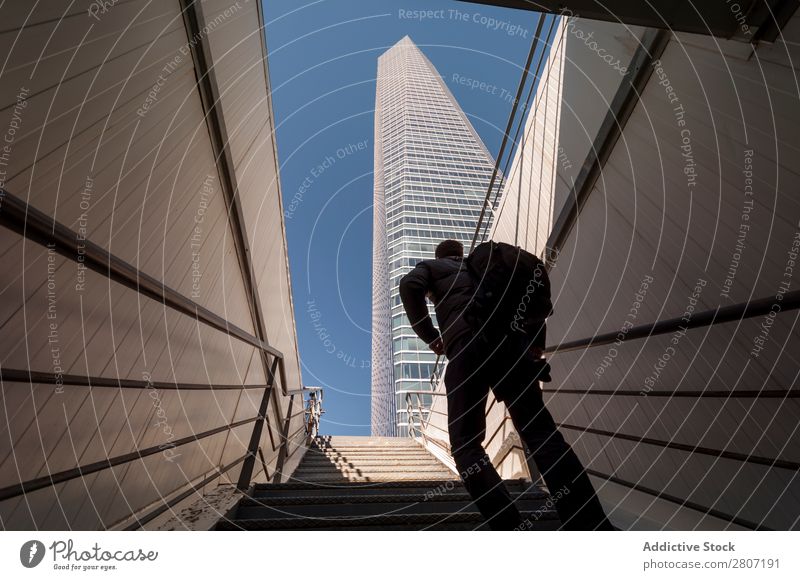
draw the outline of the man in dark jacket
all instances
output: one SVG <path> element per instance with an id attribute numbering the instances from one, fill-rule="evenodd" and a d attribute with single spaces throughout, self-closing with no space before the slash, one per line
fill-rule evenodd
<path id="1" fill-rule="evenodd" d="M 541 348 L 515 339 L 492 341 L 476 330 L 466 311 L 474 292 L 474 283 L 463 261 L 463 245 L 456 240 L 445 240 L 437 246 L 434 260 L 424 260 L 400 280 L 399 293 L 412 327 L 437 355 L 446 354 L 449 360 L 444 378 L 447 397 L 448 425 L 451 452 L 466 488 L 492 529 L 525 529 L 533 524 L 523 520 L 510 495 L 482 446 L 486 433 L 485 407 L 490 387 L 497 399 L 505 403 L 515 427 L 529 450 L 553 498 L 564 529 L 580 530 L 613 529 L 578 458 L 560 433 L 544 404 L 539 382 L 547 374 L 549 367 L 542 357 Z M 426 296 L 433 302 L 441 333 L 433 326 L 425 300 Z"/>

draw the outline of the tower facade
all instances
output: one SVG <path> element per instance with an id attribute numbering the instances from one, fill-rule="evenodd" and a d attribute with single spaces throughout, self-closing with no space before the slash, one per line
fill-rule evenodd
<path id="1" fill-rule="evenodd" d="M 399 279 L 421 260 L 433 258 L 436 245 L 445 238 L 457 239 L 469 247 L 492 174 L 495 162 L 435 68 L 407 35 L 378 59 L 375 122 L 374 179 L 372 366 L 371 430 L 373 435 L 404 436 L 409 433 L 405 394 L 415 391 L 431 391 L 430 379 L 436 357 L 415 334 L 403 309 L 398 290 Z M 430 405 L 430 395 L 422 395 L 425 406 Z M 431 315 L 436 325 L 435 315 L 430 304 Z"/>

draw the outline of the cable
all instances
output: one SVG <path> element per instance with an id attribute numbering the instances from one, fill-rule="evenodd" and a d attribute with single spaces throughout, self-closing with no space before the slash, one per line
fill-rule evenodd
<path id="1" fill-rule="evenodd" d="M 530 128 L 527 129 L 524 136 L 524 141 L 528 141 L 532 140 L 535 144 L 535 134 L 536 124 L 532 123 Z M 551 42 L 554 38 L 552 32 L 556 20 L 554 17 L 550 24 L 550 27 L 547 34 L 547 43 L 552 49 Z M 508 166 L 512 158 L 509 157 L 503 170 L 504 179 L 508 182 L 513 179 L 513 174 L 508 177 Z M 536 76 L 538 79 L 541 66 L 543 63 L 543 55 L 542 53 L 537 67 Z M 548 67 L 546 78 L 544 80 L 545 85 L 550 79 L 550 74 L 552 71 L 552 62 L 550 67 Z M 535 104 L 534 108 L 531 114 L 536 115 L 536 114 L 541 103 L 541 98 Z M 483 233 L 483 239 L 485 239 L 488 233 L 489 224 L 487 220 L 487 223 Z M 499 190 L 495 196 L 495 200 L 492 204 L 496 205 L 501 192 Z M 504 202 L 496 218 L 498 220 L 505 207 L 505 203 Z M 529 132 L 534 132 L 534 137 L 528 137 Z M 563 35 L 559 40 L 559 47 L 563 39 Z M 530 212 L 530 199 L 529 202 L 527 211 Z M 526 223 L 526 240 L 527 238 L 527 226 L 530 225 Z M 531 92 L 535 86 L 531 85 Z M 533 171 L 533 164 L 531 164 L 531 171 Z M 528 100 L 531 95 L 529 90 Z M 524 120 L 520 119 L 520 123 Z"/>
<path id="2" fill-rule="evenodd" d="M 534 81 L 530 86 L 522 116 L 520 117 L 514 137 L 514 143 L 516 143 L 525 117 L 525 112 L 528 108 L 533 91 L 536 85 L 536 81 L 539 77 L 544 60 L 544 47 L 538 58 Z M 549 45 L 552 37 L 552 33 L 556 18 L 552 17 L 546 38 L 545 43 Z M 492 212 L 496 208 L 502 189 L 502 184 L 499 183 L 492 206 Z M 509 155 L 504 166 L 502 176 L 508 176 L 508 169 L 513 157 Z M 482 237 L 483 242 L 488 235 L 489 221 L 487 220 Z M 547 78 L 549 79 L 550 73 L 550 69 L 548 69 Z M 526 134 L 524 140 L 528 140 Z M 532 111 L 535 115 L 536 110 Z"/>
<path id="3" fill-rule="evenodd" d="M 528 75 L 530 66 L 538 44 L 542 27 L 544 20 L 544 16 L 540 14 L 536 32 L 534 36 L 518 87 L 501 145 L 488 188 L 470 248 L 470 253 L 475 246 L 486 211 L 497 176 L 501 160 L 512 128 L 516 113 Z"/>

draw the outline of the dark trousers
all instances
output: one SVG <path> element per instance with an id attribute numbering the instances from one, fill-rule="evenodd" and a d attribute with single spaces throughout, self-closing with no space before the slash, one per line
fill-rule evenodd
<path id="1" fill-rule="evenodd" d="M 446 368 L 445 381 L 447 396 L 449 435 L 452 455 L 467 490 L 491 528 L 499 530 L 522 529 L 527 527 L 500 477 L 482 447 L 486 432 L 485 411 L 490 387 L 497 398 L 505 403 L 515 427 L 528 449 L 548 488 L 564 529 L 569 530 L 613 529 L 604 512 L 580 461 L 558 430 L 544 403 L 538 379 L 544 362 L 526 353 L 526 349 L 517 345 L 492 344 L 469 335 L 448 346 L 452 356 Z"/>

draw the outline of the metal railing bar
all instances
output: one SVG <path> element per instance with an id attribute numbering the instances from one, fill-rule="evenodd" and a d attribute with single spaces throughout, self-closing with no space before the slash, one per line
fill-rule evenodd
<path id="1" fill-rule="evenodd" d="M 198 0 L 180 0 L 187 36 L 197 41 L 189 44 L 197 75 L 197 87 L 204 111 L 208 129 L 233 238 L 235 250 L 241 273 L 254 330 L 259 340 L 266 344 L 268 340 L 261 302 L 252 261 L 244 215 L 241 203 L 237 177 L 224 115 L 220 109 L 221 95 L 213 64 L 213 56 L 205 30 L 206 24 L 202 3 Z M 244 483 L 246 472 L 252 478 L 255 456 L 254 449 L 250 447 L 251 458 L 245 460 L 238 484 L 240 490 L 250 486 Z M 281 354 L 278 369 L 280 385 L 284 395 L 288 395 L 288 388 L 283 357 Z M 265 417 L 272 397 L 274 380 L 272 378 L 265 394 L 261 415 Z M 276 369 L 270 367 L 270 362 L 263 349 L 260 354 L 264 371 L 273 375 Z M 285 441 L 279 449 L 278 473 L 281 469 L 280 460 L 285 453 Z M 253 431 L 261 435 L 263 423 L 257 422 Z M 276 402 L 275 407 L 277 418 L 281 421 L 281 408 Z M 258 24 L 263 28 L 263 14 L 258 9 Z M 271 430 L 268 431 L 274 448 Z M 290 400 L 290 410 L 293 400 L 293 396 Z M 261 48 L 266 49 L 262 41 Z"/>
<path id="2" fill-rule="evenodd" d="M 683 499 L 679 497 L 636 483 L 592 469 L 588 468 L 584 470 L 590 475 L 604 479 L 611 482 L 658 498 L 702 513 L 716 518 L 721 519 L 752 530 L 768 530 L 772 529 L 761 524 L 736 516 L 727 513 L 717 509 L 708 507 L 698 503 Z"/>
<path id="3" fill-rule="evenodd" d="M 427 439 L 427 441 L 435 445 L 441 449 L 449 454 L 451 454 L 450 447 L 443 442 L 433 437 Z"/>
<path id="4" fill-rule="evenodd" d="M 253 326 L 257 339 L 264 344 L 269 344 L 253 265 L 240 197 L 237 178 L 224 116 L 220 110 L 221 96 L 213 64 L 213 57 L 205 31 L 206 25 L 202 3 L 198 0 L 180 0 L 187 36 L 194 41 L 189 44 L 197 75 L 197 88 L 203 107 L 222 190 L 241 274 Z M 279 370 L 284 394 L 288 387 L 282 362 Z M 264 373 L 269 371 L 270 363 L 262 348 L 261 355 Z M 263 22 L 258 23 L 263 29 Z M 260 10 L 258 16 L 262 17 Z"/>
<path id="5" fill-rule="evenodd" d="M 211 391 L 224 390 L 236 390 L 263 389 L 267 385 L 211 385 L 200 383 L 177 383 L 158 381 L 147 381 L 132 379 L 126 379 L 106 377 L 95 377 L 65 374 L 58 377 L 53 373 L 47 372 L 32 371 L 21 369 L 0 369 L 0 381 L 11 383 L 40 384 L 57 385 L 61 384 L 71 386 L 94 387 L 133 388 L 154 388 L 158 390 L 207 390 Z"/>
<path id="6" fill-rule="evenodd" d="M 287 462 L 299 449 L 303 448 L 307 448 L 303 445 L 297 444 L 299 445 L 295 445 L 294 449 L 291 451 L 287 457 Z"/>
<path id="7" fill-rule="evenodd" d="M 777 458 L 769 458 L 756 455 L 716 449 L 700 446 L 661 440 L 648 437 L 632 435 L 599 429 L 562 423 L 557 423 L 558 427 L 576 431 L 639 443 L 716 457 L 765 466 L 772 468 L 776 467 L 794 471 L 800 470 L 800 463 L 793 461 Z"/>
<path id="8" fill-rule="evenodd" d="M 444 416 L 447 416 L 447 413 L 431 409 L 431 408 L 424 407 L 421 409 L 416 409 L 411 412 L 416 415 L 433 414 Z"/>
<path id="9" fill-rule="evenodd" d="M 492 458 L 492 464 L 498 466 L 514 451 L 520 451 L 527 460 L 525 449 L 519 444 L 510 445 L 505 448 L 501 448 L 498 452 L 499 453 Z"/>
<path id="10" fill-rule="evenodd" d="M 272 394 L 274 382 L 276 377 L 275 373 L 281 359 L 275 358 L 271 366 L 267 368 L 268 378 L 268 386 L 264 390 L 258 412 L 252 432 L 250 441 L 248 445 L 248 452 L 243 464 L 239 479 L 237 483 L 237 487 L 240 491 L 244 491 L 249 487 L 252 477 L 255 464 L 257 451 L 260 446 L 261 438 L 264 424 L 267 419 L 267 413 L 269 404 L 269 400 Z M 272 439 L 271 429 L 268 429 L 273 450 L 276 448 Z"/>
<path id="11" fill-rule="evenodd" d="M 537 24 L 537 28 L 533 37 L 527 58 L 518 85 L 515 98 L 508 118 L 506 127 L 490 180 L 484 202 L 482 207 L 469 250 L 471 252 L 475 246 L 479 236 L 482 223 L 486 213 L 487 208 L 490 204 L 491 195 L 494 188 L 498 175 L 504 152 L 506 148 L 516 115 L 517 110 L 527 81 L 534 55 L 539 44 L 540 35 L 545 16 L 540 14 Z"/>
<path id="12" fill-rule="evenodd" d="M 162 505 L 136 520 L 125 528 L 124 531 L 132 531 L 140 529 L 146 524 L 165 512 L 172 509 L 173 506 L 190 496 L 199 492 L 204 487 L 213 481 L 226 473 L 245 459 L 246 455 L 243 456 L 223 467 L 218 469 L 202 481 L 196 484 L 174 498 L 162 504 Z M 129 517 L 134 516 L 132 513 Z"/>
<path id="13" fill-rule="evenodd" d="M 224 117 L 220 110 L 221 97 L 213 66 L 209 66 L 213 59 L 207 37 L 203 32 L 205 28 L 205 20 L 201 3 L 197 0 L 181 0 L 188 37 L 197 41 L 189 44 L 197 72 L 197 87 L 203 105 L 224 198 L 233 236 L 234 246 L 238 259 L 256 333 L 260 339 L 266 341 L 266 333 L 261 305 L 254 271 L 250 257 L 250 252 L 234 164 L 230 149 L 230 143 Z"/>
<path id="14" fill-rule="evenodd" d="M 167 448 L 179 447 L 189 443 L 196 442 L 206 438 L 256 421 L 258 417 L 255 417 L 238 421 L 197 434 L 193 434 L 171 442 L 167 445 L 163 444 L 131 452 L 121 455 L 44 476 L 0 489 L 0 501 L 4 501 L 21 495 L 56 485 L 68 481 L 146 457 L 162 451 Z"/>
<path id="15" fill-rule="evenodd" d="M 270 481 L 269 469 L 261 446 L 258 446 L 258 454 L 265 476 L 266 481 Z M 242 462 L 248 456 L 246 455 L 242 457 Z"/>
<path id="16" fill-rule="evenodd" d="M 3 205 L 0 215 L 0 224 L 31 241 L 52 249 L 59 254 L 75 262 L 80 258 L 86 267 L 138 293 L 163 304 L 171 309 L 194 318 L 210 327 L 234 337 L 278 358 L 283 358 L 282 353 L 265 342 L 169 287 L 162 282 L 136 268 L 93 242 L 80 238 L 76 232 L 20 199 L 5 190 L 0 189 Z"/>
<path id="17" fill-rule="evenodd" d="M 640 390 L 635 391 L 631 390 L 591 389 L 541 389 L 544 394 L 566 394 L 587 395 L 652 397 L 724 398 L 800 398 L 800 389 L 789 389 L 783 388 L 777 389 L 749 390 L 722 390 L 718 389 L 696 390 L 655 390 L 647 391 L 646 395 Z"/>
<path id="18" fill-rule="evenodd" d="M 284 472 L 285 462 L 287 456 L 289 437 L 290 437 L 289 432 L 293 407 L 295 399 L 292 396 L 289 400 L 287 411 L 287 417 L 284 418 L 281 433 L 281 444 L 278 451 L 278 455 L 276 463 L 276 473 L 280 473 Z M 301 400 L 301 410 L 305 410 Z"/>
<path id="19" fill-rule="evenodd" d="M 543 353 L 553 355 L 563 352 L 633 340 L 685 330 L 731 322 L 768 314 L 778 305 L 781 313 L 794 310 L 800 308 L 800 290 L 784 293 L 782 300 L 778 300 L 773 296 L 704 311 L 692 315 L 688 322 L 683 318 L 673 318 L 633 327 L 624 333 L 618 330 L 613 332 L 599 334 L 592 337 L 570 341 L 547 347 Z"/>

